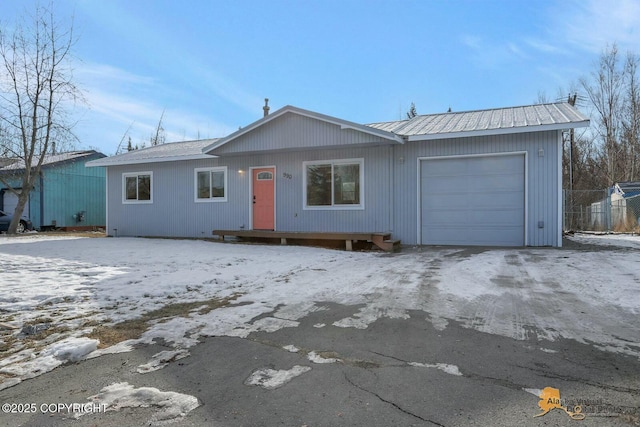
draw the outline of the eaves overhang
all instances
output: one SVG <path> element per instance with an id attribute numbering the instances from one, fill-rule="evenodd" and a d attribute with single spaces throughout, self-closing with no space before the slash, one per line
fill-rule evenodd
<path id="1" fill-rule="evenodd" d="M 106 157 L 85 163 L 85 167 L 103 167 L 138 164 L 155 163 L 166 162 L 185 161 L 192 160 L 211 159 L 217 157 L 212 155 L 200 154 L 184 156 L 159 157 L 153 158 L 148 158 L 125 160 L 120 160 L 116 162 L 112 161 L 107 161 L 112 157 Z"/>

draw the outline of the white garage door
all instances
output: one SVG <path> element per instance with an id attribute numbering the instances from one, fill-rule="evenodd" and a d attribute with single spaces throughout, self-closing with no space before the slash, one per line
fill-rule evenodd
<path id="1" fill-rule="evenodd" d="M 4 196 L 3 205 L 3 211 L 4 211 L 10 214 L 13 214 L 18 203 L 18 196 L 8 190 L 4 192 L 3 198 Z M 29 203 L 27 203 L 24 208 L 23 212 L 23 216 L 29 217 Z"/>
<path id="2" fill-rule="evenodd" d="M 445 245 L 524 246 L 524 234 L 525 212 L 525 154 L 509 155 L 447 158 L 422 160 L 420 168 L 421 221 L 420 228 L 422 244 Z"/>

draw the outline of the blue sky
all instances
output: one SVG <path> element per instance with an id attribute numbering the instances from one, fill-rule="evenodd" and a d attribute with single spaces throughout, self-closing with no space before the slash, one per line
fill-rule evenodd
<path id="1" fill-rule="evenodd" d="M 260 118 L 265 97 L 270 98 L 271 112 L 288 104 L 359 123 L 366 123 L 402 119 L 413 101 L 419 114 L 503 107 L 536 103 L 539 92 L 554 101 L 581 77 L 587 77 L 605 46 L 616 42 L 622 52 L 640 52 L 640 0 L 460 0 L 456 1 L 414 0 L 305 0 L 235 1 L 211 0 L 54 0 L 55 13 L 60 21 L 69 22 L 72 15 L 78 41 L 75 46 L 74 77 L 84 91 L 88 104 L 77 109 L 76 148 L 95 148 L 111 156 L 127 131 L 135 145 L 147 142 L 163 112 L 167 142 L 224 136 Z M 18 15 L 33 8 L 36 0 L 1 0 L 0 11 L 2 26 L 14 23 Z"/>

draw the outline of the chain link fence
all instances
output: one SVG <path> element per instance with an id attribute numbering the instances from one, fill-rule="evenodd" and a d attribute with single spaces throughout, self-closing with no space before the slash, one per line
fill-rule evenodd
<path id="1" fill-rule="evenodd" d="M 608 188 L 604 190 L 563 190 L 563 230 L 568 231 L 595 231 L 636 232 L 640 231 L 640 194 L 624 197 L 615 193 L 611 194 Z"/>

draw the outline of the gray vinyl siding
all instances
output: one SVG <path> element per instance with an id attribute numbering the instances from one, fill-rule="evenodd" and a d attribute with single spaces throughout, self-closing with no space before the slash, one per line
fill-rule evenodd
<path id="1" fill-rule="evenodd" d="M 316 151 L 302 151 L 246 156 L 221 157 L 204 160 L 169 162 L 109 167 L 108 180 L 108 235 L 125 236 L 210 237 L 212 229 L 227 229 L 252 228 L 250 221 L 251 200 L 250 195 L 251 167 L 276 166 L 276 231 L 387 231 L 391 229 L 390 181 L 389 166 L 391 152 L 389 147 L 370 147 Z M 303 209 L 303 161 L 349 159 L 364 158 L 364 210 L 328 210 L 316 211 Z M 227 202 L 195 203 L 194 198 L 194 168 L 228 166 Z M 122 204 L 122 175 L 127 172 L 153 172 L 152 190 L 154 203 Z"/>
<path id="2" fill-rule="evenodd" d="M 402 244 L 416 244 L 418 240 L 418 219 L 417 194 L 418 158 L 423 157 L 450 156 L 527 151 L 527 218 L 525 226 L 528 246 L 557 246 L 561 244 L 559 224 L 558 197 L 560 182 L 558 159 L 560 147 L 561 131 L 543 132 L 514 134 L 415 142 L 409 142 L 401 146 L 394 146 L 394 206 L 396 206 L 393 236 L 402 240 Z M 538 228 L 539 221 L 544 221 L 544 228 Z M 544 157 L 539 156 L 539 149 L 544 150 Z"/>
<path id="3" fill-rule="evenodd" d="M 387 139 L 348 128 L 342 130 L 339 125 L 325 122 L 305 116 L 289 113 L 281 116 L 266 124 L 238 137 L 231 142 L 214 150 L 211 154 L 222 155 L 267 151 L 280 151 L 331 148 L 349 145 L 370 144 L 387 144 L 391 142 Z"/>
<path id="4" fill-rule="evenodd" d="M 133 236 L 210 237 L 212 229 L 251 229 L 250 167 L 276 166 L 276 231 L 322 231 L 393 232 L 393 239 L 401 239 L 404 245 L 418 244 L 418 158 L 526 151 L 527 216 L 525 226 L 528 246 L 556 246 L 561 244 L 558 197 L 560 184 L 561 131 L 554 131 L 410 142 L 400 145 L 357 146 L 362 141 L 372 142 L 375 137 L 326 123 L 317 123 L 306 131 L 301 124 L 312 118 L 286 115 L 222 147 L 231 150 L 250 150 L 296 147 L 295 151 L 282 151 L 257 154 L 230 155 L 212 159 L 153 163 L 123 166 L 110 166 L 108 176 L 108 231 L 110 235 Z M 304 210 L 303 205 L 303 161 L 355 159 L 364 159 L 364 210 Z M 194 168 L 228 166 L 227 202 L 195 203 L 194 198 Z M 153 171 L 153 204 L 122 204 L 122 173 Z M 301 121 L 292 129 L 277 120 L 288 118 Z M 355 138 L 354 144 L 347 148 L 326 148 L 345 143 L 351 137 Z M 320 149 L 310 150 L 313 143 Z M 542 220 L 544 228 L 537 227 Z M 541 148 L 545 155 L 538 156 Z"/>

